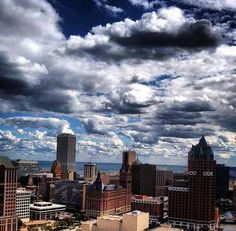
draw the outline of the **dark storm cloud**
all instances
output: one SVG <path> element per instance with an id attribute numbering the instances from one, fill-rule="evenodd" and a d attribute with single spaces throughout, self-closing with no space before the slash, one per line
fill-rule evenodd
<path id="1" fill-rule="evenodd" d="M 201 112 L 214 111 L 214 109 L 212 105 L 208 102 L 201 102 L 203 101 L 197 102 L 198 101 L 194 102 L 190 102 L 180 103 L 176 103 L 172 106 L 171 110 L 174 111 L 191 112 Z"/>
<path id="2" fill-rule="evenodd" d="M 176 56 L 184 52 L 195 52 L 215 48 L 223 42 L 221 34 L 213 29 L 210 21 L 201 19 L 193 23 L 185 23 L 178 29 L 173 28 L 171 31 L 160 31 L 156 32 L 145 30 L 144 31 L 138 30 L 131 31 L 131 36 L 126 37 L 111 33 L 108 30 L 105 35 L 109 36 L 109 42 L 102 44 L 96 44 L 90 47 L 84 46 L 73 48 L 67 47 L 67 54 L 78 56 L 91 56 L 96 60 L 103 60 L 111 62 L 116 61 L 121 61 L 127 59 L 146 59 L 161 60 Z"/>
<path id="3" fill-rule="evenodd" d="M 111 40 L 114 41 L 120 45 L 125 47 L 142 48 L 147 48 L 152 49 L 150 48 L 165 47 L 177 47 L 187 49 L 201 49 L 206 48 L 215 47 L 219 44 L 220 40 L 220 36 L 212 30 L 211 23 L 206 20 L 200 20 L 192 24 L 188 24 L 184 25 L 179 31 L 170 33 L 166 32 L 138 32 L 134 33 L 129 37 L 114 37 L 116 36 L 111 37 Z"/>
<path id="4" fill-rule="evenodd" d="M 0 94 L 3 95 L 5 94 L 10 95 L 26 95 L 28 94 L 29 86 L 27 82 L 26 82 L 22 73 L 21 72 L 14 63 L 10 62 L 6 55 L 2 53 L 0 53 Z"/>

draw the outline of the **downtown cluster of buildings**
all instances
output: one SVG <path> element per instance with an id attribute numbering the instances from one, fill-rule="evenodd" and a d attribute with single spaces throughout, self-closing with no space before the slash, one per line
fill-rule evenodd
<path id="1" fill-rule="evenodd" d="M 30 227 L 30 221 L 41 221 L 57 219 L 70 215 L 64 211 L 73 212 L 84 211 L 87 219 L 93 219 L 82 223 L 78 230 L 85 231 L 140 231 L 147 230 L 151 223 L 152 227 L 164 222 L 177 229 L 194 230 L 216 230 L 219 217 L 215 206 L 216 199 L 227 198 L 229 183 L 229 168 L 223 165 L 217 165 L 211 148 L 203 136 L 198 144 L 192 147 L 188 155 L 188 169 L 186 173 L 178 174 L 171 171 L 157 169 L 156 165 L 141 163 L 137 158 L 136 151 L 124 151 L 122 155 L 122 165 L 118 175 L 110 175 L 98 171 L 95 163 L 88 163 L 84 165 L 84 176 L 79 176 L 76 172 L 76 136 L 64 133 L 57 136 L 57 159 L 52 163 L 51 172 L 41 172 L 37 161 L 19 160 L 12 162 L 6 157 L 0 157 L 0 231 L 16 231 L 18 227 L 18 218 L 25 223 L 24 227 Z M 155 230 L 167 230 L 172 228 L 160 227 Z M 236 187 L 235 189 L 235 202 L 236 200 Z"/>

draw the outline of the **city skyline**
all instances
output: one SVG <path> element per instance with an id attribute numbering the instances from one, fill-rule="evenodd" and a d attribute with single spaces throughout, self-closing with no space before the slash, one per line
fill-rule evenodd
<path id="1" fill-rule="evenodd" d="M 212 148 L 217 162 L 236 167 L 236 100 L 236 78 L 235 74 L 236 50 L 235 16 L 236 6 L 235 2 L 230 0 L 218 1 L 207 0 L 203 1 L 181 0 L 158 1 L 144 0 L 88 0 L 84 1 L 24 0 L 20 1 L 4 0 L 0 2 L 0 100 L 1 104 L 0 115 L 0 153 L 14 159 L 56 160 L 56 136 L 61 133 L 71 133 L 76 135 L 77 141 L 76 161 L 120 162 L 120 154 L 127 149 L 134 149 L 142 162 L 160 164 L 180 164 L 185 165 L 189 149 L 203 134 Z"/>

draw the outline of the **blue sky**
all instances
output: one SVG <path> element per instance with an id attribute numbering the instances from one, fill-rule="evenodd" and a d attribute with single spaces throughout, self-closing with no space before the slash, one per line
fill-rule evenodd
<path id="1" fill-rule="evenodd" d="M 46 160 L 54 160 L 56 152 L 56 135 L 61 132 L 75 133 L 77 137 L 77 161 L 114 162 L 121 162 L 121 154 L 124 149 L 133 149 L 137 151 L 140 160 L 146 163 L 167 164 L 186 164 L 188 152 L 192 144 L 196 144 L 201 136 L 205 135 L 208 142 L 213 148 L 217 162 L 236 166 L 236 111 L 235 40 L 236 36 L 235 25 L 236 5 L 234 0 L 169 0 L 85 0 L 2 0 L 0 4 L 0 76 L 1 80 L 0 91 L 0 153 L 15 158 Z"/>

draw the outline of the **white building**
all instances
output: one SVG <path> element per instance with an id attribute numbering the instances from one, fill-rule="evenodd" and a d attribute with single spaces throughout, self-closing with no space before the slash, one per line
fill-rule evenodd
<path id="1" fill-rule="evenodd" d="M 20 219 L 25 222 L 25 221 L 29 221 L 30 217 L 30 206 L 31 192 L 29 191 L 27 191 L 23 188 L 18 188 L 16 194 L 16 213 L 19 219 Z"/>
<path id="2" fill-rule="evenodd" d="M 35 202 L 35 203 L 30 205 L 30 218 L 34 220 L 49 220 L 54 218 L 58 216 L 61 211 L 65 211 L 66 210 L 66 206 L 65 205 L 55 204 L 48 202 Z"/>

